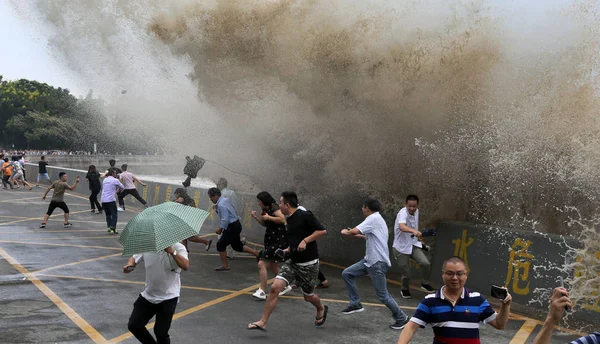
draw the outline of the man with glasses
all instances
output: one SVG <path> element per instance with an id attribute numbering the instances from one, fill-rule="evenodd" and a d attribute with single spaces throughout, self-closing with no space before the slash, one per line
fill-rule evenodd
<path id="1" fill-rule="evenodd" d="M 403 330 L 397 344 L 409 343 L 419 327 L 424 327 L 428 324 L 433 325 L 434 335 L 434 343 L 460 343 L 479 344 L 479 321 L 499 329 L 504 329 L 510 313 L 511 295 L 507 293 L 507 297 L 503 300 L 500 311 L 496 313 L 485 298 L 480 293 L 470 291 L 464 287 L 467 280 L 466 262 L 458 257 L 453 257 L 446 260 L 443 264 L 443 279 L 444 285 L 434 294 L 427 295 L 420 303 L 415 313 Z"/>

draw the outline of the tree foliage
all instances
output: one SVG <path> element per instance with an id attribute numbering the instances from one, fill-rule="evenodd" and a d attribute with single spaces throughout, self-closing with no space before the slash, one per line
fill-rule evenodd
<path id="1" fill-rule="evenodd" d="M 120 151 L 133 152 L 155 151 L 157 144 L 138 128 L 129 132 L 108 119 L 106 115 L 106 107 L 103 100 L 93 98 L 91 92 L 84 98 L 78 99 L 72 95 L 68 89 L 55 88 L 47 84 L 25 79 L 10 81 L 5 80 L 0 76 L 0 145 L 34 149 L 65 149 L 89 151 L 93 150 L 93 143 L 97 143 L 104 150 L 112 152 Z M 137 140 L 129 136 L 136 136 Z"/>

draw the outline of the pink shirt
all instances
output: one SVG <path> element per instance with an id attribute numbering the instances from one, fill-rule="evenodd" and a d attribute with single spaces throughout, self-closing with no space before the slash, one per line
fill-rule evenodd
<path id="1" fill-rule="evenodd" d="M 125 189 L 136 189 L 136 187 L 134 183 L 134 176 L 132 173 L 125 171 L 120 174 L 120 178 Z"/>

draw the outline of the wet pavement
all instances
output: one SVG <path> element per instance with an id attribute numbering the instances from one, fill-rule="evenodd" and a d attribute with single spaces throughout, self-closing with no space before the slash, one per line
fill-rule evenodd
<path id="1" fill-rule="evenodd" d="M 62 211 L 57 209 L 44 230 L 38 228 L 49 202 L 41 200 L 42 188 L 32 190 L 0 191 L 0 343 L 137 343 L 126 328 L 133 303 L 144 286 L 144 270 L 141 266 L 128 276 L 121 272 L 127 258 L 122 256 L 118 236 L 106 233 L 105 215 L 91 214 L 88 198 L 72 194 L 64 197 L 71 211 L 72 228 L 64 229 Z M 359 279 L 358 284 L 366 312 L 345 316 L 340 312 L 348 303 L 339 265 L 324 262 L 321 266 L 332 287 L 317 292 L 330 309 L 326 325 L 320 328 L 314 326 L 314 308 L 302 300 L 302 292 L 294 290 L 281 299 L 268 325 L 268 332 L 247 331 L 246 324 L 260 319 L 265 303 L 250 296 L 259 285 L 255 259 L 247 256 L 238 257 L 231 262 L 231 272 L 213 272 L 219 261 L 214 244 L 210 252 L 205 252 L 203 245 L 191 243 L 190 270 L 182 273 L 182 293 L 170 331 L 172 343 L 264 343 L 269 342 L 292 343 L 396 343 L 400 332 L 389 329 L 391 314 L 377 299 L 368 277 Z M 540 326 L 539 321 L 514 314 L 505 330 L 501 331 L 482 324 L 481 337 L 483 343 L 531 343 Z M 401 299 L 398 283 L 390 280 L 389 291 L 410 316 L 425 293 L 415 289 L 411 300 Z M 141 209 L 128 197 L 128 210 L 119 214 L 118 231 Z M 412 343 L 432 343 L 432 331 L 429 327 L 419 331 Z M 562 333 L 555 337 L 552 343 L 564 343 L 574 339 L 575 335 Z M 200 234 L 213 236 L 213 228 L 203 228 Z"/>

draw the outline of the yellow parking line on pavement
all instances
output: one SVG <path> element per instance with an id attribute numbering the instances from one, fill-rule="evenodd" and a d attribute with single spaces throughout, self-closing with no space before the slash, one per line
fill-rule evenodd
<path id="1" fill-rule="evenodd" d="M 510 342 L 510 344 L 522 344 L 526 343 L 529 337 L 534 330 L 538 324 L 538 321 L 526 320 L 515 335 Z"/>
<path id="2" fill-rule="evenodd" d="M 18 231 L 0 231 L 0 235 L 3 234 L 26 234 L 28 235 L 42 233 L 63 233 L 63 232 L 67 233 L 80 232 L 104 232 L 107 230 L 97 229 L 83 229 L 79 230 L 75 229 L 64 229 L 62 230 L 40 230 Z"/>
<path id="3" fill-rule="evenodd" d="M 42 272 L 60 268 L 70 266 L 81 264 L 85 263 L 99 260 L 112 257 L 121 256 L 120 252 L 115 254 L 114 254 L 93 258 L 84 260 L 65 264 L 55 266 L 41 269 L 36 271 L 30 272 L 33 274 L 37 274 Z"/>
<path id="4" fill-rule="evenodd" d="M 27 200 L 36 199 L 41 199 L 41 197 L 37 196 L 36 197 L 32 197 L 17 199 L 1 200 L 0 203 L 11 202 L 15 202 Z"/>
<path id="5" fill-rule="evenodd" d="M 102 236 L 92 236 L 88 237 L 84 236 L 78 237 L 73 237 L 53 238 L 38 238 L 38 240 L 58 241 L 67 240 L 73 240 L 94 239 L 117 239 L 120 237 L 113 235 L 106 235 Z"/>
<path id="6" fill-rule="evenodd" d="M 0 255 L 16 269 L 21 273 L 29 280 L 47 297 L 74 323 L 96 343 L 106 343 L 106 339 L 93 327 L 75 311 L 55 293 L 40 280 L 35 276 L 29 273 L 29 271 L 21 265 L 9 255 L 4 250 L 0 248 Z"/>
<path id="7" fill-rule="evenodd" d="M 117 247 L 95 246 L 86 245 L 68 244 L 51 243 L 35 242 L 25 241 L 7 240 L 0 240 L 0 243 L 18 244 L 29 245 L 55 246 L 67 247 L 90 248 L 101 249 L 116 250 L 123 251 L 122 247 Z"/>
<path id="8" fill-rule="evenodd" d="M 14 216 L 2 215 L 4 216 L 0 216 L 0 218 L 8 218 L 23 219 L 27 218 L 28 217 Z"/>
<path id="9" fill-rule="evenodd" d="M 34 272 L 38 276 L 51 277 L 55 278 L 66 279 L 85 280 L 115 283 L 132 284 L 136 284 L 143 285 L 146 283 L 142 281 L 121 280 L 115 279 L 109 279 L 89 277 L 78 276 L 62 275 L 48 274 L 44 273 L 40 273 Z M 186 289 L 204 291 L 218 292 L 225 293 L 234 293 L 238 291 L 232 290 L 211 288 L 188 286 L 182 285 L 181 288 Z"/>
<path id="10" fill-rule="evenodd" d="M 11 224 L 29 221 L 36 220 L 42 220 L 44 219 L 43 215 L 42 217 L 34 217 L 17 220 L 13 221 L 0 223 L 0 226 L 3 226 Z M 70 215 L 76 214 L 84 212 L 86 212 L 89 210 L 81 210 L 83 211 L 70 212 Z"/>

